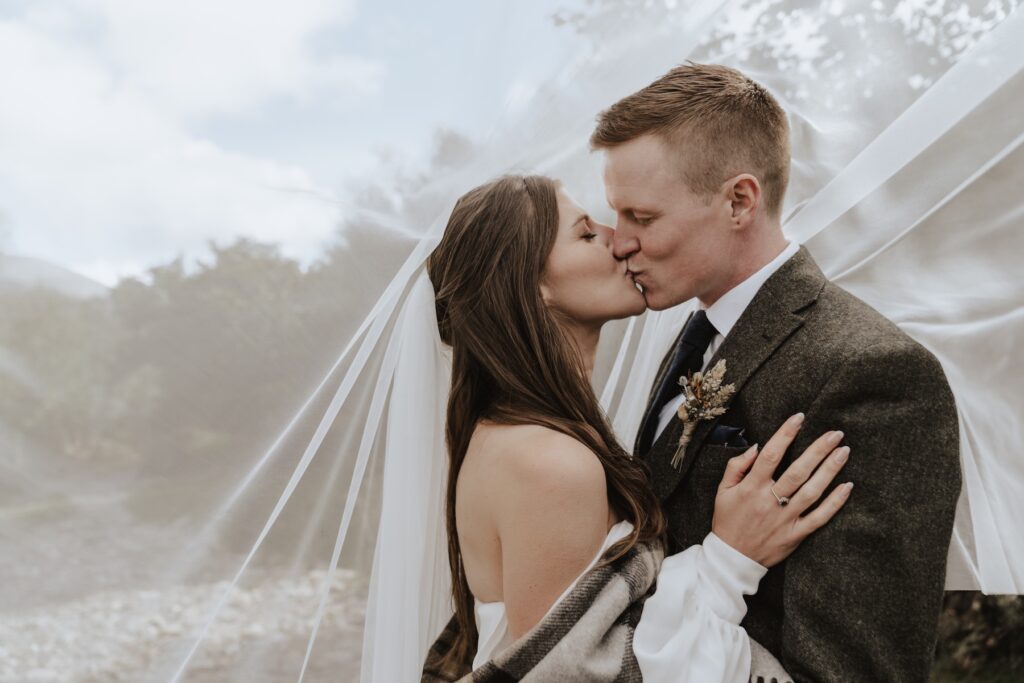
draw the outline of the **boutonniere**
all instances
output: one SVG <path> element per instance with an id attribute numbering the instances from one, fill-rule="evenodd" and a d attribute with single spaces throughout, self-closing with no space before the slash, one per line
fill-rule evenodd
<path id="1" fill-rule="evenodd" d="M 711 420 L 726 413 L 728 402 L 735 392 L 735 384 L 722 384 L 726 370 L 726 360 L 721 359 L 705 373 L 699 371 L 679 378 L 679 384 L 683 390 L 684 399 L 677 412 L 679 418 L 683 423 L 683 431 L 676 451 L 671 462 L 673 468 L 679 469 L 687 446 L 699 421 Z"/>

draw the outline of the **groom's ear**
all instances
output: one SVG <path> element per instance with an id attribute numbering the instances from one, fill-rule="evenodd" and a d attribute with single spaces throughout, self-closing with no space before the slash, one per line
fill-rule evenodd
<path id="1" fill-rule="evenodd" d="M 762 198 L 762 191 L 757 178 L 749 174 L 741 174 L 730 179 L 726 183 L 726 197 L 730 207 L 730 216 L 735 228 L 742 229 L 746 227 L 754 220 Z"/>

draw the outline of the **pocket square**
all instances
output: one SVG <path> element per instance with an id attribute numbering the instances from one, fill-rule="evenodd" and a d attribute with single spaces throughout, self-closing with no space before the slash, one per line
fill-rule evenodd
<path id="1" fill-rule="evenodd" d="M 749 445 L 744 436 L 744 428 L 734 427 L 721 424 L 717 424 L 708 438 L 707 443 L 711 445 L 718 445 L 736 447 L 746 447 Z"/>

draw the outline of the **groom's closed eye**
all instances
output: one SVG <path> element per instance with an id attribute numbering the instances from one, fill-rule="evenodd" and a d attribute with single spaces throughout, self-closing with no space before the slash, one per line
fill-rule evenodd
<path id="1" fill-rule="evenodd" d="M 639 214 L 631 210 L 626 212 L 628 218 L 639 225 L 644 226 L 650 225 L 653 221 L 655 217 L 653 215 Z"/>

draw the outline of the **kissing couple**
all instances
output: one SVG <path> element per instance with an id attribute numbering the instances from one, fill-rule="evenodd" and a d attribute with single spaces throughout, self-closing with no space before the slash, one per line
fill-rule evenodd
<path id="1" fill-rule="evenodd" d="M 604 191 L 616 218 L 615 228 L 597 222 L 551 177 L 506 176 L 470 191 L 459 200 L 427 265 L 441 338 L 451 349 L 451 381 L 445 429 L 449 460 L 445 507 L 454 615 L 427 653 L 422 681 L 928 681 L 960 482 L 958 418 L 953 396 L 937 358 L 872 308 L 828 280 L 805 247 L 785 239 L 780 218 L 791 165 L 786 113 L 766 89 L 733 68 L 688 63 L 601 112 L 590 144 L 605 155 Z M 699 304 L 662 360 L 631 454 L 620 445 L 590 383 L 603 324 L 694 300 Z"/>

